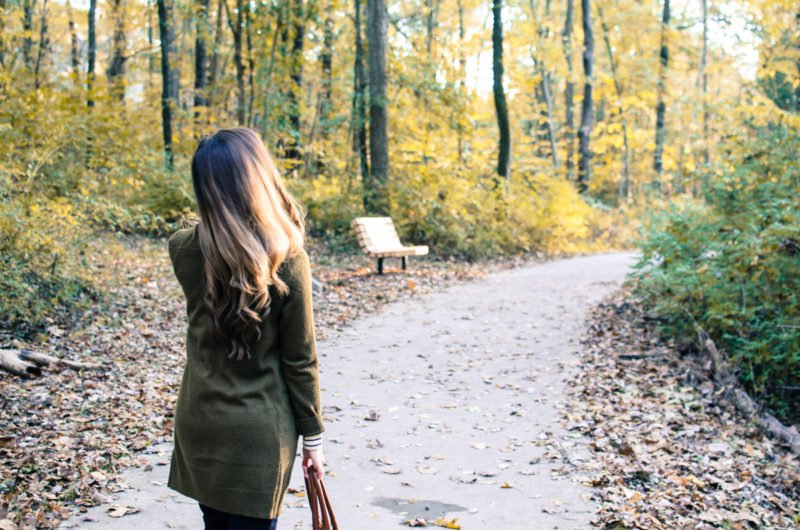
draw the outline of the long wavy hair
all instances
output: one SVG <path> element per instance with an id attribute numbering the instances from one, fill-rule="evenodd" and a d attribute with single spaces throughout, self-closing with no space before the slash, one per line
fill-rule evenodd
<path id="1" fill-rule="evenodd" d="M 276 164 L 256 132 L 245 127 L 218 130 L 213 136 L 202 139 L 192 159 L 191 172 L 200 218 L 198 229 L 200 246 L 205 259 L 204 272 L 206 281 L 204 302 L 208 310 L 211 332 L 216 339 L 229 341 L 231 348 L 229 357 L 239 360 L 250 357 L 250 346 L 261 337 L 260 323 L 269 313 L 271 300 L 270 287 L 274 286 L 278 294 L 285 294 L 289 288 L 277 274 L 278 268 L 285 259 L 303 246 L 305 229 L 302 210 L 286 188 Z"/>

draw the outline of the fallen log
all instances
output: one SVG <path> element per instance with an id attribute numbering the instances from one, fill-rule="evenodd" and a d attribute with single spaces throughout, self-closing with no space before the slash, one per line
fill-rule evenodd
<path id="1" fill-rule="evenodd" d="M 44 366 L 54 365 L 56 366 L 60 365 L 77 371 L 80 370 L 100 370 L 104 367 L 101 364 L 80 362 L 56 357 L 46 354 L 29 350 L 20 350 L 19 354 L 22 359 L 32 361 L 37 364 Z"/>
<path id="2" fill-rule="evenodd" d="M 22 377 L 29 377 L 41 375 L 41 368 L 35 364 L 24 361 L 18 355 L 16 350 L 0 350 L 0 369 Z"/>
<path id="3" fill-rule="evenodd" d="M 84 370 L 100 370 L 104 367 L 100 364 L 75 361 L 60 358 L 43 353 L 27 350 L 7 349 L 9 350 L 0 350 L 0 369 L 7 371 L 13 374 L 25 377 L 37 376 L 41 375 L 41 367 L 55 366 L 64 367 L 77 371 Z"/>
<path id="4" fill-rule="evenodd" d="M 787 444 L 793 454 L 800 455 L 800 433 L 796 426 L 786 426 L 771 414 L 763 412 L 760 407 L 739 385 L 734 375 L 729 369 L 723 353 L 718 349 L 709 334 L 695 321 L 694 325 L 701 346 L 707 351 L 712 361 L 712 373 L 713 379 L 717 385 L 722 388 L 723 393 L 746 418 L 754 420 L 759 427 L 770 436 Z"/>

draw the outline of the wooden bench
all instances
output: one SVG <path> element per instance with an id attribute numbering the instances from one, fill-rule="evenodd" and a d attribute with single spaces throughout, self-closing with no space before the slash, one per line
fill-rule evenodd
<path id="1" fill-rule="evenodd" d="M 428 254 L 428 246 L 404 246 L 400 241 L 391 217 L 359 217 L 352 221 L 351 226 L 356 233 L 359 244 L 363 251 L 369 256 L 377 259 L 378 274 L 383 274 L 383 260 L 387 257 L 401 257 L 403 271 L 407 268 L 407 256 L 420 256 Z"/>

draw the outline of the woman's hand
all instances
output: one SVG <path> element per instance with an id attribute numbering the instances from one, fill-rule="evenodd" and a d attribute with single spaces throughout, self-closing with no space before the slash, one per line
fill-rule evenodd
<path id="1" fill-rule="evenodd" d="M 313 450 L 303 449 L 302 452 L 302 465 L 304 477 L 308 478 L 308 468 L 313 467 L 318 478 L 322 478 L 324 474 L 324 465 L 327 464 L 322 448 Z"/>

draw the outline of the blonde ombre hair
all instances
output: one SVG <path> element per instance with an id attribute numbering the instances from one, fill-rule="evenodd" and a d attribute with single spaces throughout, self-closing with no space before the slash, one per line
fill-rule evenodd
<path id="1" fill-rule="evenodd" d="M 213 337 L 230 341 L 232 347 L 229 357 L 239 360 L 250 357 L 250 345 L 261 338 L 260 322 L 270 311 L 270 287 L 274 286 L 277 293 L 286 295 L 287 285 L 277 274 L 278 268 L 285 259 L 303 246 L 304 238 L 303 212 L 286 188 L 276 164 L 256 132 L 246 127 L 218 130 L 213 136 L 202 139 L 192 159 L 191 173 L 200 216 L 199 243 L 205 259 L 204 268 L 206 282 L 204 301 L 208 309 L 211 330 Z"/>

